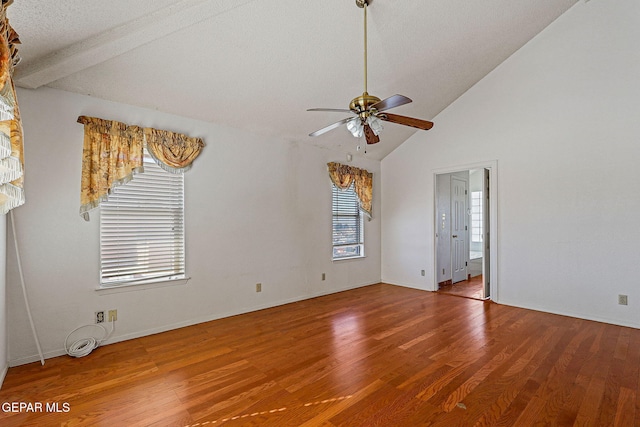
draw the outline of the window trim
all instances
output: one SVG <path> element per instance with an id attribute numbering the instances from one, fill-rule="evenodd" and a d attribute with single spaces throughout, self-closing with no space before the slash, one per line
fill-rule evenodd
<path id="1" fill-rule="evenodd" d="M 118 286 L 102 287 L 99 286 L 94 289 L 100 296 L 105 295 L 128 292 L 147 290 L 159 288 L 178 286 L 185 286 L 191 278 L 188 276 L 180 279 L 174 279 L 147 283 L 131 284 L 123 284 Z"/>

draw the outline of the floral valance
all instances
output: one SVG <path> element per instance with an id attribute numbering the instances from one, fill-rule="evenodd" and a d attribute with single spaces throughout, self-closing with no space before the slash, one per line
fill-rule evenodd
<path id="1" fill-rule="evenodd" d="M 327 164 L 330 178 L 334 185 L 341 190 L 346 190 L 353 184 L 360 203 L 360 207 L 364 213 L 371 217 L 372 205 L 373 181 L 373 174 L 365 170 L 338 163 L 332 162 Z"/>
<path id="2" fill-rule="evenodd" d="M 9 24 L 6 14 L 6 8 L 13 2 L 4 0 L 1 5 L 0 16 L 0 214 L 4 214 L 16 207 L 25 203 L 23 184 L 24 163 L 23 158 L 23 134 L 16 93 L 13 81 L 13 69 L 20 59 L 17 53 L 17 46 L 20 42 L 17 34 Z"/>
<path id="3" fill-rule="evenodd" d="M 133 179 L 135 173 L 143 172 L 143 150 L 145 146 L 158 165 L 169 172 L 181 173 L 189 169 L 193 161 L 200 153 L 205 143 L 200 139 L 173 132 L 148 128 L 93 117 L 79 116 L 78 123 L 84 124 L 84 138 L 82 168 L 80 214 L 85 220 L 89 220 L 88 212 L 98 206 L 103 201 L 107 200 L 109 195 L 116 186 L 125 184 Z"/>
<path id="4" fill-rule="evenodd" d="M 147 148 L 150 154 L 156 161 L 159 166 L 167 171 L 174 173 L 184 172 L 190 169 L 193 161 L 200 153 L 205 144 L 200 138 L 188 137 L 184 135 L 166 131 L 161 131 L 150 128 L 144 128 L 144 134 Z"/>

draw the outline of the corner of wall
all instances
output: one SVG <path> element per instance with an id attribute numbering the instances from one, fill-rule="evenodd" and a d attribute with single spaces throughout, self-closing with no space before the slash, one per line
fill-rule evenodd
<path id="1" fill-rule="evenodd" d="M 8 371 L 8 365 L 5 365 L 0 372 L 0 389 L 2 389 L 2 386 L 5 378 Z"/>
<path id="2" fill-rule="evenodd" d="M 8 345 L 7 322 L 7 317 L 6 313 L 7 309 L 6 298 L 6 223 L 7 215 L 1 215 L 0 218 L 0 390 L 1 388 L 8 369 Z"/>

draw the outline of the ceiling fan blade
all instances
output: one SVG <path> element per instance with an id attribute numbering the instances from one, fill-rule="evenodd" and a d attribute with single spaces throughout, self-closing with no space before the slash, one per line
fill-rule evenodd
<path id="1" fill-rule="evenodd" d="M 424 130 L 429 130 L 434 126 L 433 122 L 399 115 L 387 113 L 377 115 L 377 117 L 383 120 L 394 123 L 412 127 Z"/>
<path id="2" fill-rule="evenodd" d="M 357 114 L 352 111 L 353 110 L 346 109 L 342 109 L 324 108 L 314 108 L 306 110 L 309 111 L 313 111 L 332 112 L 344 112 L 346 113 Z"/>
<path id="3" fill-rule="evenodd" d="M 374 144 L 379 142 L 380 140 L 378 136 L 376 135 L 368 124 L 364 124 L 364 134 L 368 145 L 369 144 Z"/>
<path id="4" fill-rule="evenodd" d="M 358 119 L 353 117 L 349 117 L 329 125 L 312 133 L 309 134 L 309 136 L 318 136 L 336 128 L 352 120 Z"/>
<path id="5" fill-rule="evenodd" d="M 403 105 L 413 102 L 410 98 L 402 95 L 397 94 L 382 100 L 370 106 L 371 109 L 375 109 L 378 111 L 383 111 Z"/>

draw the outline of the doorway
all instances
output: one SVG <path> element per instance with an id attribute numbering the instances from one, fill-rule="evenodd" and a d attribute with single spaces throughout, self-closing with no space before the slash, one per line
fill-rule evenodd
<path id="1" fill-rule="evenodd" d="M 434 291 L 476 299 L 497 301 L 496 258 L 496 201 L 497 168 L 496 161 L 459 170 L 435 172 L 435 221 L 434 248 L 436 273 Z"/>

